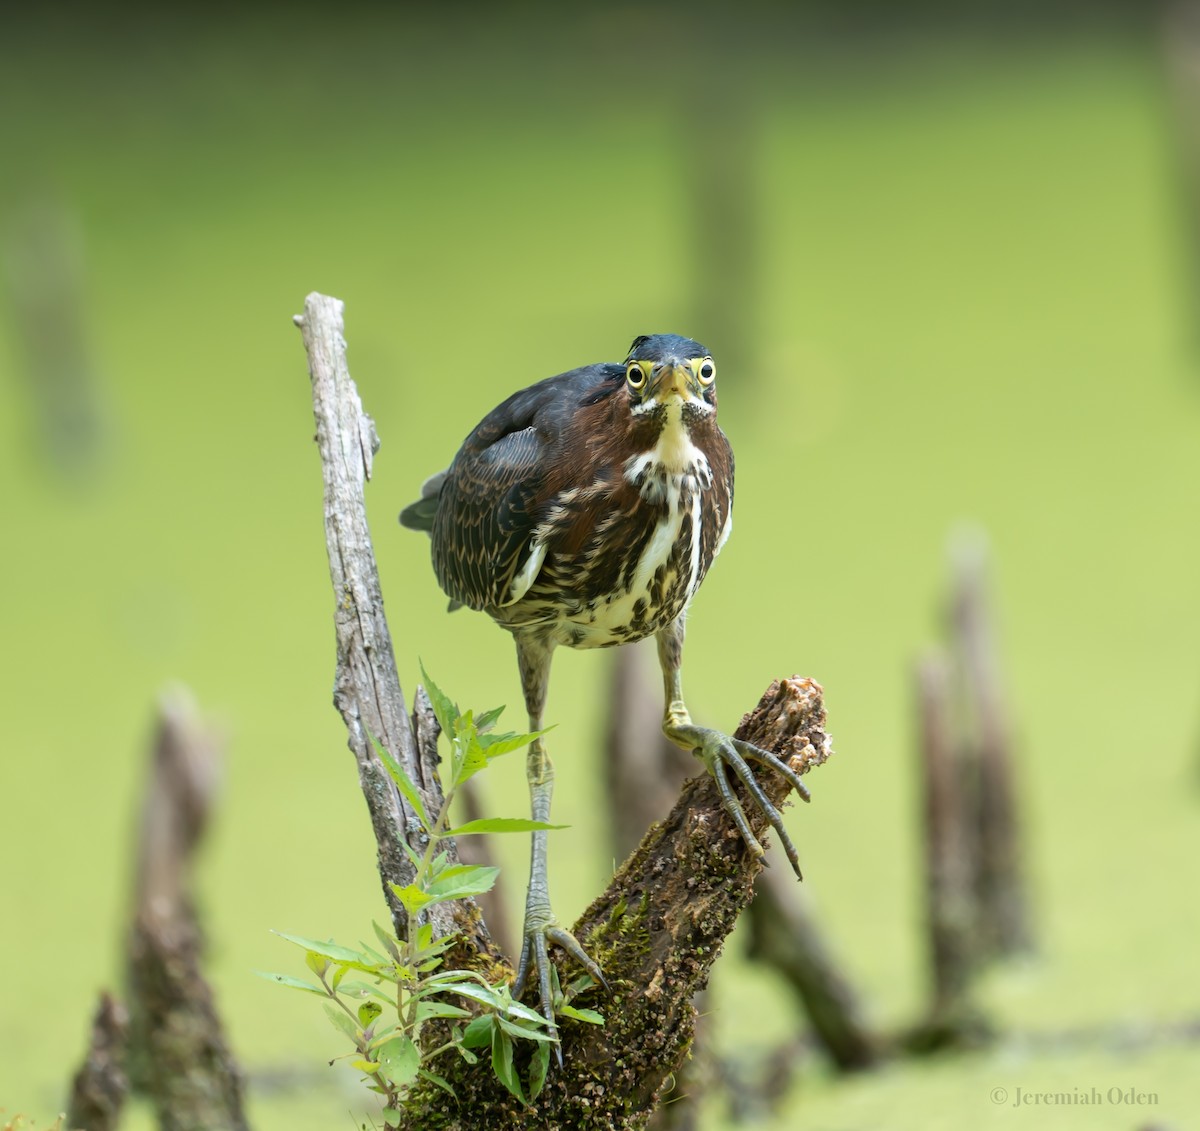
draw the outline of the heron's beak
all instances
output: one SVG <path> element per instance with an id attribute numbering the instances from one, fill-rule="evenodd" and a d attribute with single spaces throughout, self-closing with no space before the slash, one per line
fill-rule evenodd
<path id="1" fill-rule="evenodd" d="M 672 360 L 655 366 L 653 371 L 650 392 L 652 397 L 661 403 L 671 399 L 673 393 L 681 403 L 687 401 L 694 395 L 692 391 L 693 376 L 686 362 Z"/>

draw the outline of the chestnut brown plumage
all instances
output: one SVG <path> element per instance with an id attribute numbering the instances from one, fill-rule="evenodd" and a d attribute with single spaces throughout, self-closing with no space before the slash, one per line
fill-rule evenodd
<path id="1" fill-rule="evenodd" d="M 434 572 L 452 603 L 483 611 L 514 634 L 530 730 L 540 730 L 554 647 L 605 647 L 656 636 L 666 698 L 663 729 L 672 740 L 696 753 L 713 774 L 727 809 L 752 852 L 763 854 L 727 777 L 731 771 L 769 818 L 798 877 L 797 855 L 779 815 L 756 783 L 747 761 L 771 765 L 807 800 L 807 791 L 796 775 L 769 752 L 692 723 L 683 700 L 680 673 L 686 608 L 732 529 L 734 462 L 729 442 L 716 422 L 716 366 L 704 346 L 674 334 L 635 338 L 624 364 L 600 363 L 549 378 L 516 393 L 494 409 L 467 437 L 449 469 L 427 480 L 420 499 L 401 513 L 402 524 L 431 533 Z M 520 993 L 532 968 L 537 973 L 543 1013 L 554 1026 L 547 942 L 559 943 L 601 982 L 603 973 L 552 914 L 548 894 L 545 831 L 536 831 L 533 846 L 524 935 L 515 992 Z M 548 821 L 554 769 L 539 738 L 530 745 L 527 767 L 534 820 Z"/>

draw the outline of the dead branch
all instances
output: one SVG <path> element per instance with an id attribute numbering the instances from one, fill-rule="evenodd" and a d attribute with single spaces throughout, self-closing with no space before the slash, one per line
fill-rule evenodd
<path id="1" fill-rule="evenodd" d="M 307 297 L 304 314 L 296 316 L 308 357 L 318 446 L 323 473 L 325 534 L 334 597 L 337 655 L 333 702 L 343 717 L 375 834 L 381 882 L 397 934 L 405 931 L 405 914 L 390 885 L 411 883 L 414 873 L 400 845 L 405 840 L 423 851 L 423 835 L 414 812 L 395 787 L 373 747 L 372 739 L 383 744 L 419 787 L 427 812 L 438 812 L 443 796 L 437 773 L 437 725 L 426 699 L 419 695 L 415 708 L 416 736 L 399 681 L 366 514 L 364 490 L 379 443 L 372 419 L 365 413 L 347 367 L 341 301 L 316 293 Z M 477 952 L 493 955 L 495 951 L 474 901 L 464 900 L 433 906 L 428 915 L 438 936 L 463 932 Z"/>

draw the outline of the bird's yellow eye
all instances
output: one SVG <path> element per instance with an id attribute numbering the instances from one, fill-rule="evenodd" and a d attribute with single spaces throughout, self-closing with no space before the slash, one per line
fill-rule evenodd
<path id="1" fill-rule="evenodd" d="M 699 364 L 696 370 L 697 376 L 701 383 L 706 386 L 712 384 L 715 379 L 715 364 L 711 357 L 705 357 Z"/>
<path id="2" fill-rule="evenodd" d="M 645 370 L 638 362 L 630 362 L 626 368 L 626 376 L 628 385 L 631 389 L 636 391 L 640 390 L 645 386 L 647 379 L 647 375 Z"/>

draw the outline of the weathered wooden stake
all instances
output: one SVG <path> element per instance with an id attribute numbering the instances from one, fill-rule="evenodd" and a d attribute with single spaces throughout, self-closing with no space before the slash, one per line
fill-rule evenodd
<path id="1" fill-rule="evenodd" d="M 949 618 L 964 732 L 957 737 L 965 764 L 964 798 L 969 812 L 967 849 L 973 870 L 977 940 L 981 958 L 1006 956 L 1032 949 L 1032 936 L 1022 866 L 1020 828 L 1011 725 L 987 595 L 988 553 L 986 540 L 981 531 L 961 531 L 951 544 L 951 584 Z"/>

